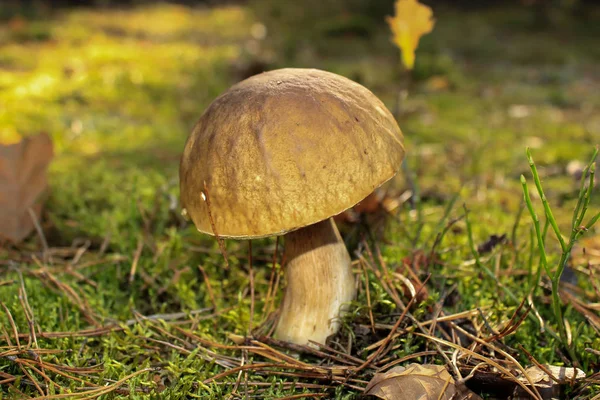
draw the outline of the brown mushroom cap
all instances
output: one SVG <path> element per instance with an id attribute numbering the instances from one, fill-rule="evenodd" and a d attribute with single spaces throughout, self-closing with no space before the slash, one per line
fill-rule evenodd
<path id="1" fill-rule="evenodd" d="M 395 175 L 404 156 L 403 136 L 394 118 L 381 101 L 366 88 L 342 76 L 314 69 L 281 69 L 256 75 L 237 84 L 214 100 L 201 117 L 187 141 L 180 165 L 180 184 L 182 204 L 200 232 L 213 234 L 206 201 L 205 184 L 208 191 L 210 210 L 217 234 L 222 237 L 253 238 L 282 234 L 324 220 L 353 206 Z"/>

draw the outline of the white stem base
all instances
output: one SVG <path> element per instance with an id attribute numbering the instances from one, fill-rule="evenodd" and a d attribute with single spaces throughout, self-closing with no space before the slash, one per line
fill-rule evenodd
<path id="1" fill-rule="evenodd" d="M 287 285 L 275 335 L 277 339 L 297 344 L 306 345 L 310 340 L 324 344 L 328 336 L 336 333 L 340 327 L 340 314 L 347 310 L 349 303 L 355 296 L 355 284 L 352 272 L 350 256 L 332 218 L 289 233 L 285 237 L 285 257 L 287 261 L 285 272 Z"/>

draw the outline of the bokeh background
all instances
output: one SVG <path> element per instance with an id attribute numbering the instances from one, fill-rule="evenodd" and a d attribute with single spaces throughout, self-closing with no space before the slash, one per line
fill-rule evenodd
<path id="1" fill-rule="evenodd" d="M 533 147 L 537 161 L 549 166 L 548 175 L 568 200 L 572 186 L 566 168 L 571 161 L 586 160 L 599 137 L 598 35 L 598 9 L 593 1 L 572 0 L 474 1 L 431 1 L 437 22 L 433 32 L 422 38 L 414 71 L 404 70 L 384 17 L 393 14 L 393 1 L 344 0 L 289 2 L 273 0 L 191 2 L 29 1 L 2 3 L 1 58 L 0 131 L 5 136 L 30 134 L 43 131 L 52 134 L 59 156 L 53 166 L 53 180 L 61 193 L 54 193 L 54 221 L 61 235 L 88 233 L 103 237 L 108 230 L 120 230 L 128 218 L 112 206 L 121 200 L 103 198 L 107 186 L 120 185 L 112 194 L 127 196 L 137 180 L 155 179 L 170 187 L 176 179 L 178 157 L 190 129 L 208 103 L 231 84 L 261 71 L 289 66 L 321 68 L 344 75 L 370 88 L 396 115 L 408 142 L 408 164 L 419 180 L 423 196 L 442 202 L 448 195 L 468 187 L 470 196 L 501 196 L 484 202 L 487 209 L 504 204 L 518 205 L 521 199 L 511 191 L 519 187 L 518 176 L 527 169 L 524 146 Z M 71 202 L 88 197 L 92 205 L 96 196 L 100 196 L 99 207 L 93 214 Z M 110 174 L 105 171 L 120 171 L 117 180 Z"/>
<path id="2" fill-rule="evenodd" d="M 223 260 L 215 240 L 201 235 L 182 217 L 178 199 L 178 163 L 187 135 L 208 104 L 232 84 L 262 71 L 284 67 L 312 67 L 335 72 L 361 83 L 380 97 L 394 114 L 405 135 L 407 155 L 402 171 L 386 190 L 394 213 L 339 222 L 352 255 L 365 235 L 380 245 L 390 269 L 411 265 L 422 278 L 418 260 L 435 272 L 430 289 L 432 305 L 445 293 L 447 313 L 492 306 L 489 322 L 506 321 L 517 306 L 498 289 L 498 281 L 524 297 L 526 269 L 537 263 L 530 248 L 531 222 L 522 210 L 521 173 L 532 179 L 524 148 L 530 147 L 560 226 L 568 228 L 577 199 L 582 170 L 600 139 L 600 8 L 594 0 L 428 1 L 437 20 L 433 31 L 420 40 L 414 71 L 404 69 L 384 18 L 395 13 L 392 0 L 272 0 L 171 2 L 137 1 L 0 1 L 0 139 L 7 144 L 44 131 L 52 137 L 56 154 L 49 171 L 50 188 L 41 224 L 49 250 L 42 254 L 40 235 L 34 234 L 19 246 L 5 245 L 0 251 L 0 296 L 24 333 L 28 323 L 18 295 L 22 278 L 40 331 L 75 331 L 118 321 L 131 321 L 133 310 L 144 315 L 187 312 L 213 306 L 220 311 L 216 318 L 193 322 L 196 335 L 224 342 L 230 333 L 246 333 L 249 316 L 248 244 L 228 240 L 226 246 L 233 273 L 223 273 Z M 46 347 L 63 350 L 57 362 L 75 365 L 103 361 L 102 378 L 117 380 L 142 367 L 160 365 L 162 370 L 137 376 L 130 382 L 132 393 L 141 387 L 158 387 L 171 393 L 209 394 L 219 399 L 228 392 L 227 386 L 206 388 L 197 382 L 223 371 L 216 365 L 155 344 L 149 352 L 144 336 L 161 335 L 147 326 L 131 324 L 123 330 L 88 340 L 70 338 L 44 342 Z M 505 235 L 511 246 L 484 259 L 497 278 L 491 280 L 475 270 L 461 207 L 463 202 L 469 210 L 475 244 L 486 243 L 492 235 Z M 276 239 L 264 239 L 252 245 L 258 310 L 265 311 L 263 294 L 267 292 Z M 542 362 L 562 362 L 556 345 L 527 321 L 511 340 L 525 347 Z M 577 312 L 571 310 L 572 326 L 580 326 L 581 349 L 600 345 L 594 331 Z M 393 314 L 393 305 L 381 288 L 372 287 L 374 311 L 383 318 Z M 424 262 L 446 217 L 457 218 L 438 247 L 437 260 Z M 593 293 L 587 272 L 573 271 L 570 281 Z M 420 349 L 418 340 L 410 338 L 400 344 L 397 356 Z M 358 303 L 355 324 L 368 324 L 367 310 Z M 358 348 L 381 338 L 366 335 L 353 344 Z M 598 368 L 591 355 L 585 355 L 586 373 Z M 295 392 L 284 385 L 269 389 L 280 396 Z M 20 370 L 7 360 L 1 368 L 18 376 Z M 360 332 L 360 325 L 346 324 L 343 332 Z M 589 206 L 596 211 L 600 205 L 597 194 Z M 541 315 L 551 321 L 551 312 L 544 308 Z M 560 254 L 552 241 L 553 260 Z M 267 317 L 257 311 L 256 322 Z M 38 263 L 43 254 L 48 264 Z M 11 268 L 18 264 L 22 275 Z"/>

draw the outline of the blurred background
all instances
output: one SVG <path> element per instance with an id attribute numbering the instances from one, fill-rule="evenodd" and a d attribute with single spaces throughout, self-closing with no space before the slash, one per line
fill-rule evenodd
<path id="1" fill-rule="evenodd" d="M 53 138 L 57 156 L 51 167 L 52 192 L 47 226 L 55 232 L 50 239 L 63 244 L 81 236 L 101 240 L 109 232 L 127 242 L 133 240 L 126 232 L 143 218 L 124 211 L 131 198 L 151 209 L 176 211 L 178 159 L 188 133 L 206 106 L 231 84 L 262 71 L 288 66 L 322 68 L 348 77 L 370 88 L 394 112 L 407 139 L 407 166 L 419 183 L 422 198 L 438 206 L 458 192 L 474 207 L 485 207 L 481 217 L 501 224 L 505 216 L 511 219 L 521 200 L 518 176 L 527 170 L 524 147 L 531 146 L 551 192 L 568 205 L 574 200 L 577 172 L 600 138 L 600 46 L 600 9 L 594 1 L 574 0 L 469 1 L 430 1 L 437 22 L 433 31 L 421 39 L 413 71 L 404 70 L 384 18 L 395 13 L 392 0 L 307 0 L 299 2 L 273 0 L 160 2 L 152 1 L 2 1 L 0 8 L 0 131 L 4 141 L 45 131 Z M 153 205 L 158 197 L 165 207 Z M 402 176 L 398 187 L 406 187 Z"/>
<path id="2" fill-rule="evenodd" d="M 37 229 L 20 245 L 0 245 L 0 294 L 24 333 L 28 324 L 18 292 L 23 278 L 41 332 L 73 331 L 132 318 L 132 309 L 143 315 L 186 312 L 212 306 L 221 313 L 194 327 L 198 335 L 223 342 L 229 333 L 243 334 L 248 328 L 250 302 L 246 242 L 226 241 L 232 272 L 223 270 L 223 260 L 215 239 L 199 233 L 180 216 L 178 167 L 185 140 L 206 106 L 232 84 L 263 71 L 285 67 L 315 67 L 344 75 L 372 90 L 391 109 L 406 137 L 406 164 L 385 195 L 391 202 L 386 235 L 375 236 L 390 270 L 412 267 L 421 278 L 432 268 L 430 305 L 446 292 L 444 309 L 451 313 L 493 304 L 499 322 L 509 320 L 513 305 L 499 291 L 499 279 L 522 299 L 527 289 L 523 282 L 534 262 L 531 222 L 522 208 L 521 173 L 532 179 L 524 148 L 530 147 L 559 224 L 569 230 L 583 168 L 600 139 L 600 5 L 594 0 L 451 0 L 423 1 L 432 7 L 436 22 L 432 32 L 421 38 L 413 71 L 405 70 L 385 18 L 394 14 L 393 0 L 273 0 L 160 2 L 154 1 L 35 1 L 1 0 L 0 5 L 0 143 L 9 144 L 42 132 L 52 137 L 55 156 L 50 165 L 47 201 Z M 191 382 L 221 372 L 220 368 L 199 358 L 193 362 L 167 348 L 160 359 L 139 337 L 137 325 L 122 335 L 116 331 L 88 342 L 68 339 L 48 345 L 73 351 L 60 353 L 67 364 L 104 362 L 107 379 L 119 380 L 142 364 L 150 366 L 170 360 L 169 373 L 144 377 L 176 391 L 205 390 Z M 259 241 L 252 247 L 258 312 L 266 319 L 269 308 L 260 306 L 269 287 L 270 264 L 277 249 L 274 238 Z M 487 279 L 474 266 L 461 203 L 469 208 L 473 235 L 482 255 L 509 237 L 507 248 L 485 258 L 499 278 Z M 556 362 L 554 347 L 539 345 L 546 339 L 534 326 L 526 325 L 510 338 L 544 362 Z M 381 217 L 375 225 L 339 222 L 352 255 L 364 233 L 382 234 Z M 582 327 L 581 346 L 597 347 L 597 339 L 586 320 L 571 313 L 572 325 Z M 376 316 L 386 318 L 395 312 L 382 290 L 373 287 Z M 356 314 L 360 323 L 368 324 L 363 293 Z M 360 331 L 349 325 L 357 333 L 356 350 L 380 337 L 360 337 Z M 587 271 L 581 272 L 579 283 L 591 292 Z M 600 202 L 596 191 L 589 208 L 597 212 Z M 450 218 L 442 244 L 435 238 Z M 554 242 L 548 244 L 554 258 L 560 254 Z M 411 341 L 399 346 L 415 350 Z"/>

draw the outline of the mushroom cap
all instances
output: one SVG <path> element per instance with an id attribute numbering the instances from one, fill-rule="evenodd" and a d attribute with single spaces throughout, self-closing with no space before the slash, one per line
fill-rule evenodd
<path id="1" fill-rule="evenodd" d="M 339 75 L 315 69 L 280 69 L 253 76 L 233 86 L 213 101 L 200 118 L 187 141 L 180 164 L 180 188 L 182 205 L 200 232 L 234 238 L 256 238 L 282 234 L 327 219 L 355 205 L 396 174 L 404 156 L 403 135 L 392 115 L 375 95 L 363 86 Z"/>

